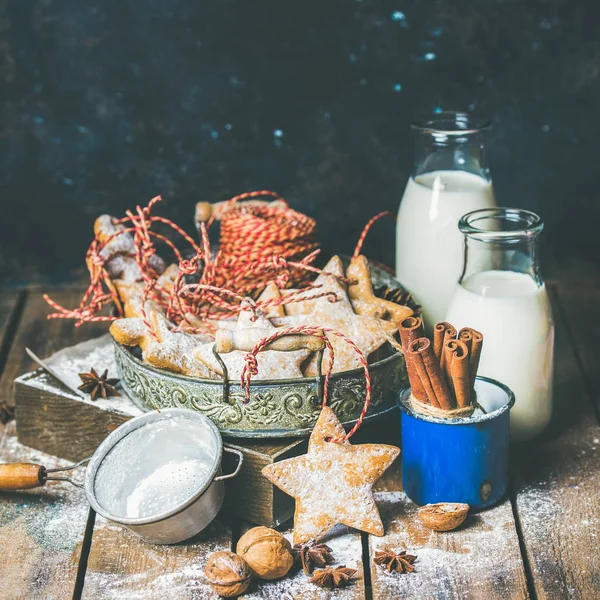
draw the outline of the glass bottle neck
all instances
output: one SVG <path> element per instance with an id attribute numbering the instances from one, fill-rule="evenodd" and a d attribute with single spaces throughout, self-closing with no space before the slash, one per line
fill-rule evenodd
<path id="1" fill-rule="evenodd" d="M 446 112 L 431 116 L 413 123 L 415 160 L 412 176 L 416 177 L 424 174 L 439 171 L 463 171 L 477 175 L 489 181 L 490 177 L 485 145 L 489 124 L 476 122 L 471 116 L 465 113 Z"/>
<path id="2" fill-rule="evenodd" d="M 480 273 L 489 272 L 502 272 L 528 275 L 540 287 L 543 283 L 538 266 L 538 246 L 537 239 L 522 240 L 509 244 L 498 242 L 487 242 L 466 237 L 464 251 L 464 268 L 459 280 L 460 284 Z"/>
<path id="3" fill-rule="evenodd" d="M 509 280 L 511 273 L 529 276 L 539 287 L 544 284 L 539 270 L 538 251 L 538 236 L 543 228 L 543 223 L 539 216 L 532 212 L 520 209 L 495 208 L 474 211 L 467 214 L 459 221 L 459 228 L 465 237 L 463 271 L 459 280 L 461 284 L 482 273 L 503 273 L 506 286 L 518 284 L 519 277 L 514 277 L 512 284 Z M 485 289 L 480 291 L 485 295 Z"/>

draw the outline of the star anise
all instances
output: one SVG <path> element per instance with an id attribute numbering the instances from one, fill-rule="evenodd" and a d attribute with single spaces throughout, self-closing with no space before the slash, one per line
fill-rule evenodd
<path id="1" fill-rule="evenodd" d="M 347 568 L 343 566 L 334 568 L 329 566 L 324 569 L 316 571 L 310 581 L 312 583 L 323 588 L 333 589 L 347 586 L 357 571 L 355 569 Z"/>
<path id="2" fill-rule="evenodd" d="M 402 306 L 408 306 L 412 299 L 411 293 L 395 288 L 391 288 L 386 286 L 382 286 L 374 289 L 374 294 L 378 297 Z M 415 313 L 420 313 L 420 306 L 415 306 Z"/>
<path id="3" fill-rule="evenodd" d="M 387 550 L 385 551 L 376 551 L 374 561 L 377 565 L 384 566 L 388 572 L 396 571 L 398 573 L 409 573 L 415 570 L 413 564 L 417 558 L 416 556 L 407 554 L 405 550 L 398 553 L 391 550 Z"/>
<path id="4" fill-rule="evenodd" d="M 80 373 L 79 376 L 83 383 L 77 388 L 85 393 L 89 393 L 92 401 L 94 401 L 100 396 L 103 398 L 120 395 L 118 391 L 114 387 L 120 380 L 112 378 L 111 379 L 107 378 L 108 372 L 107 368 L 100 377 L 93 367 L 89 372 Z"/>
<path id="5" fill-rule="evenodd" d="M 5 425 L 14 418 L 15 410 L 13 406 L 9 406 L 4 400 L 0 404 L 0 424 Z"/>
<path id="6" fill-rule="evenodd" d="M 332 549 L 328 546 L 324 544 L 320 544 L 313 540 L 304 544 L 296 544 L 293 548 L 294 559 L 298 569 L 301 565 L 305 575 L 311 575 L 316 567 L 324 567 L 334 562 L 332 554 Z"/>

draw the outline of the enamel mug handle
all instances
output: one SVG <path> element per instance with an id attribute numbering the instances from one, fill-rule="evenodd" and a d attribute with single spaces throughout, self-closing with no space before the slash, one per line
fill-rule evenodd
<path id="1" fill-rule="evenodd" d="M 238 463 L 235 470 L 230 474 L 222 475 L 215 478 L 214 481 L 221 481 L 232 478 L 238 475 L 243 463 L 243 453 L 240 451 L 232 448 L 224 447 L 223 446 L 223 451 L 238 455 Z"/>
<path id="2" fill-rule="evenodd" d="M 30 489 L 42 486 L 46 483 L 46 468 L 42 465 L 30 463 L 10 463 L 0 465 L 0 491 L 13 491 Z"/>

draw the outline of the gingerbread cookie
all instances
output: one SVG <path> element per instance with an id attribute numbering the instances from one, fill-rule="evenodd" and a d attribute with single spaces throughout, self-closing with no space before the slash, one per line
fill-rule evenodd
<path id="1" fill-rule="evenodd" d="M 353 258 L 346 272 L 346 277 L 350 280 L 356 280 L 348 285 L 348 294 L 355 312 L 361 315 L 375 317 L 391 321 L 397 324 L 413 314 L 412 308 L 406 306 L 402 306 L 392 302 L 379 298 L 374 295 L 372 285 L 370 271 L 367 258 L 364 255 L 360 255 L 355 258 Z"/>
<path id="2" fill-rule="evenodd" d="M 294 544 L 306 543 L 311 540 L 318 539 L 338 523 L 379 536 L 383 535 L 384 529 L 373 495 L 372 487 L 399 455 L 400 450 L 393 446 L 378 444 L 351 445 L 349 441 L 339 442 L 329 442 L 325 440 L 341 438 L 345 432 L 334 412 L 328 407 L 324 407 L 311 435 L 307 454 L 268 465 L 261 471 L 265 477 L 296 500 L 293 539 Z"/>
<path id="3" fill-rule="evenodd" d="M 338 302 L 342 303 L 351 309 L 351 305 L 346 292 L 345 286 L 337 277 L 344 277 L 343 264 L 339 256 L 333 256 L 327 264 L 314 282 L 315 288 L 304 291 L 296 290 L 282 290 L 281 293 L 284 298 L 292 296 L 296 298 L 309 298 L 317 294 L 328 293 L 338 298 Z M 328 297 L 322 297 L 316 299 L 292 302 L 284 305 L 285 314 L 289 316 L 294 316 L 312 314 L 316 307 L 318 302 L 324 300 L 331 303 Z"/>
<path id="4" fill-rule="evenodd" d="M 144 361 L 153 366 L 192 377 L 211 378 L 217 376 L 205 364 L 197 360 L 193 354 L 193 350 L 201 344 L 206 343 L 208 338 L 201 336 L 193 336 L 185 333 L 173 331 L 174 326 L 160 313 L 152 312 L 149 317 L 152 330 L 158 339 L 154 338 L 147 329 L 141 318 L 132 318 L 120 319 L 111 323 L 110 332 L 115 340 L 124 345 L 141 347 Z"/>
<path id="5" fill-rule="evenodd" d="M 301 365 L 310 355 L 310 350 L 301 350 L 286 352 L 271 350 L 265 350 L 257 354 L 258 373 L 256 379 L 263 380 L 297 378 L 302 377 Z M 253 321 L 252 311 L 246 310 L 240 313 L 235 331 L 240 332 L 255 329 L 259 329 L 263 338 L 277 330 L 263 314 L 259 312 Z M 220 355 L 227 368 L 229 381 L 239 379 L 244 368 L 246 352 L 236 350 Z M 202 345 L 194 349 L 193 353 L 195 357 L 213 371 L 222 376 L 223 371 L 213 353 L 213 343 Z M 249 331 L 250 337 L 253 331 Z"/>
<path id="6" fill-rule="evenodd" d="M 99 254 L 105 259 L 105 267 L 112 281 L 118 279 L 127 283 L 131 283 L 142 279 L 141 271 L 135 259 L 136 249 L 132 234 L 128 232 L 114 235 L 125 229 L 124 225 L 117 223 L 117 219 L 109 215 L 102 215 L 94 222 L 94 232 L 99 241 L 106 243 Z M 151 267 L 159 274 L 165 270 L 165 263 L 158 255 L 153 255 L 149 262 Z M 93 266 L 88 261 L 88 268 L 92 271 Z"/>
<path id="7" fill-rule="evenodd" d="M 142 299 L 145 287 L 145 283 L 142 281 L 129 282 L 124 280 L 117 279 L 113 283 L 122 304 L 122 311 L 125 318 L 142 317 Z M 156 290 L 165 295 L 169 294 L 179 273 L 179 267 L 175 264 L 170 264 L 156 280 Z M 164 314 L 164 310 L 158 303 L 151 299 L 146 300 L 146 313 L 157 312 Z"/>
<path id="8" fill-rule="evenodd" d="M 279 300 L 283 297 L 278 287 L 274 282 L 270 282 L 265 288 L 258 298 L 257 303 L 264 302 L 271 300 Z M 268 318 L 277 317 L 284 317 L 286 313 L 282 304 L 274 306 L 270 306 L 263 310 L 264 315 Z"/>

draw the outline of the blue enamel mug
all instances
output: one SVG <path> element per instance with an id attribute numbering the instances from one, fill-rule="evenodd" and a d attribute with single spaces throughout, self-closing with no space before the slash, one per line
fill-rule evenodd
<path id="1" fill-rule="evenodd" d="M 503 384 L 487 377 L 477 377 L 475 387 L 478 402 L 484 410 L 477 409 L 470 417 L 451 419 L 438 418 L 416 412 L 411 406 L 410 388 L 399 393 L 398 402 L 401 413 L 402 457 L 402 479 L 405 492 L 412 501 L 419 505 L 442 502 L 456 502 L 467 503 L 474 509 L 481 509 L 495 504 L 505 496 L 508 484 L 509 432 L 509 412 L 515 401 L 513 392 Z"/>

